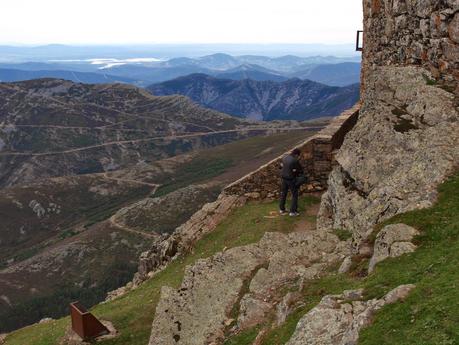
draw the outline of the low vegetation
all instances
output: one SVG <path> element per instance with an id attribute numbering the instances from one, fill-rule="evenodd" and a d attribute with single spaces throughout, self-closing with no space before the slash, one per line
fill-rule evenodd
<path id="1" fill-rule="evenodd" d="M 294 332 L 298 320 L 321 300 L 324 295 L 339 293 L 346 289 L 364 287 L 367 298 L 381 297 L 390 290 L 402 284 L 415 284 L 416 288 L 404 302 L 386 306 L 376 316 L 373 324 L 362 332 L 359 343 L 365 345 L 380 344 L 433 344 L 446 345 L 459 343 L 459 292 L 457 288 L 459 281 L 459 215 L 459 174 L 440 186 L 439 200 L 433 207 L 399 215 L 382 224 L 403 223 L 413 226 L 422 232 L 416 240 L 418 251 L 398 258 L 389 259 L 379 264 L 373 274 L 363 278 L 351 273 L 343 275 L 331 275 L 305 284 L 302 293 L 302 306 L 292 313 L 284 324 L 278 328 L 264 325 L 268 330 L 260 344 L 275 345 L 285 344 Z M 229 248 L 257 242 L 266 231 L 291 232 L 297 219 L 281 217 L 270 219 L 264 217 L 277 206 L 273 203 L 252 203 L 236 210 L 214 231 L 198 242 L 194 252 L 175 261 L 163 271 L 137 289 L 117 300 L 96 306 L 92 311 L 101 318 L 111 320 L 121 333 L 118 338 L 107 341 L 103 344 L 145 344 L 148 339 L 161 286 L 166 285 L 178 287 L 183 277 L 184 268 L 199 259 L 211 256 L 225 247 Z M 62 319 L 48 324 L 35 325 L 15 332 L 7 337 L 7 345 L 31 343 L 38 345 L 54 345 L 68 326 L 68 319 Z M 260 328 L 254 328 L 228 339 L 225 345 L 238 345 L 251 344 L 257 335 Z M 317 203 L 317 199 L 306 198 L 302 200 L 302 208 Z"/>
<path id="2" fill-rule="evenodd" d="M 389 259 L 379 264 L 371 276 L 360 277 L 361 264 L 368 260 L 359 260 L 348 274 L 332 275 L 305 284 L 302 294 L 302 306 L 291 314 L 281 327 L 272 327 L 268 324 L 263 326 L 269 329 L 261 341 L 260 345 L 284 345 L 291 337 L 299 320 L 327 294 L 337 294 L 347 289 L 364 288 L 367 299 L 381 297 L 393 288 L 405 284 L 415 284 L 416 288 L 404 302 L 386 306 L 376 316 L 373 324 L 361 332 L 359 345 L 409 344 L 416 345 L 447 345 L 459 344 L 459 292 L 458 288 L 459 280 L 459 258 L 457 254 L 459 250 L 459 173 L 439 188 L 440 195 L 439 200 L 432 208 L 414 211 L 399 215 L 378 226 L 379 229 L 388 224 L 404 223 L 421 230 L 422 234 L 415 241 L 419 247 L 416 252 L 397 258 Z M 258 333 L 253 329 L 244 332 L 228 340 L 224 345 L 250 345 Z"/>
<path id="3" fill-rule="evenodd" d="M 264 218 L 277 208 L 277 203 L 250 203 L 245 206 L 236 210 L 212 232 L 199 241 L 192 253 L 173 262 L 164 270 L 132 292 L 112 302 L 101 304 L 91 310 L 96 316 L 113 322 L 115 326 L 120 332 L 120 337 L 105 341 L 101 344 L 120 345 L 145 345 L 148 341 L 156 306 L 158 302 L 161 287 L 165 285 L 175 287 L 179 286 L 183 278 L 185 266 L 193 264 L 197 259 L 209 257 L 224 249 L 254 243 L 260 240 L 265 232 L 280 232 L 287 233 L 292 231 L 301 219 L 288 217 Z M 69 318 L 64 318 L 50 323 L 33 325 L 19 330 L 9 335 L 6 342 L 7 345 L 22 345 L 26 344 L 43 345 L 55 345 L 64 334 L 69 324 Z M 320 199 L 309 196 L 301 199 L 300 207 L 304 209 L 318 203 Z"/>

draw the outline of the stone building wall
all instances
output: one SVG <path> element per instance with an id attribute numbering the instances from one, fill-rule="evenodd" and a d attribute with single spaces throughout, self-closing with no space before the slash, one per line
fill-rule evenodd
<path id="1" fill-rule="evenodd" d="M 345 135 L 350 131 L 357 121 L 359 112 L 359 104 L 344 112 L 333 120 L 327 127 L 297 147 L 301 152 L 300 160 L 303 167 L 308 178 L 308 182 L 303 188 L 303 192 L 324 191 L 327 187 L 328 176 L 334 165 L 334 157 L 335 153 L 342 145 Z M 283 156 L 275 159 L 251 173 L 243 177 L 225 188 L 224 193 L 228 195 L 233 195 L 244 196 L 250 199 L 270 199 L 278 197 L 279 193 L 279 186 L 280 164 Z"/>
<path id="2" fill-rule="evenodd" d="M 434 79 L 440 82 L 451 91 L 458 93 L 459 67 L 459 0 L 364 0 L 364 19 L 365 45 L 363 53 L 363 84 L 365 84 L 366 75 L 373 66 L 402 65 L 413 65 L 422 66 L 429 71 Z"/>

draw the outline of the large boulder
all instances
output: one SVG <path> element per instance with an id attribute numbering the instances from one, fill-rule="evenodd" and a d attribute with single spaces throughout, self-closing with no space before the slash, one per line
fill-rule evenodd
<path id="1" fill-rule="evenodd" d="M 322 298 L 321 302 L 304 316 L 299 322 L 293 335 L 286 345 L 357 345 L 360 330 L 370 324 L 376 311 L 380 310 L 385 305 L 394 303 L 407 297 L 415 285 L 402 285 L 386 294 L 382 299 L 372 299 L 367 301 L 363 301 L 362 290 L 350 291 L 346 291 L 341 295 L 328 295 Z"/>
<path id="2" fill-rule="evenodd" d="M 413 252 L 417 247 L 411 242 L 415 236 L 420 233 L 414 228 L 403 224 L 393 224 L 385 227 L 378 233 L 374 247 L 374 252 L 369 264 L 369 272 L 373 271 L 377 263 L 378 263 L 390 257 L 397 257 L 407 253 Z"/>
<path id="3" fill-rule="evenodd" d="M 299 232 L 287 235 L 276 233 L 266 233 L 258 243 L 230 249 L 198 262 L 186 269 L 184 280 L 178 290 L 163 286 L 160 300 L 155 313 L 149 345 L 199 345 L 222 341 L 226 333 L 236 329 L 244 329 L 262 323 L 268 314 L 275 312 L 277 302 L 283 297 L 280 293 L 282 287 L 298 280 L 315 278 L 328 267 L 350 253 L 340 253 L 346 248 L 333 234 L 314 232 Z M 232 321 L 237 316 L 237 324 Z"/>

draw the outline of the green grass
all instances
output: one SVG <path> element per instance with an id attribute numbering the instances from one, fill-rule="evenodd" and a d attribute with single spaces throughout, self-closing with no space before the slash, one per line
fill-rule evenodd
<path id="1" fill-rule="evenodd" d="M 173 178 L 160 186 L 154 193 L 154 197 L 158 197 L 163 196 L 181 188 L 218 176 L 225 172 L 229 167 L 233 166 L 233 160 L 222 158 L 211 158 L 203 157 L 205 158 L 198 157 L 187 164 L 178 168 Z"/>
<path id="2" fill-rule="evenodd" d="M 351 238 L 352 237 L 352 233 L 350 231 L 342 229 L 334 229 L 333 232 L 341 241 L 345 241 Z"/>
<path id="3" fill-rule="evenodd" d="M 158 302 L 162 286 L 178 287 L 182 281 L 185 267 L 192 264 L 201 258 L 209 257 L 225 248 L 231 248 L 257 242 L 261 239 L 265 232 L 275 232 L 290 233 L 295 227 L 295 223 L 301 221 L 301 218 L 280 217 L 276 218 L 264 218 L 272 211 L 277 210 L 277 203 L 251 203 L 237 209 L 212 232 L 199 241 L 196 245 L 193 252 L 173 262 L 164 270 L 135 290 L 112 302 L 98 305 L 92 310 L 96 316 L 113 322 L 120 334 L 117 338 L 102 342 L 102 344 L 119 345 L 145 345 L 148 341 L 156 306 Z M 23 345 L 27 344 L 42 345 L 53 345 L 58 343 L 58 339 L 64 334 L 65 329 L 69 324 L 69 320 L 66 318 L 43 325 L 34 325 L 14 332 L 7 337 L 6 345 Z M 318 198 L 307 196 L 300 199 L 300 209 L 304 209 L 319 202 Z"/>
<path id="4" fill-rule="evenodd" d="M 361 332 L 359 345 L 382 345 L 386 344 L 409 345 L 454 345 L 459 344 L 459 244 L 459 174 L 440 186 L 439 200 L 432 208 L 415 211 L 396 216 L 378 227 L 389 224 L 401 222 L 413 226 L 423 233 L 416 238 L 417 251 L 398 258 L 389 259 L 377 265 L 375 272 L 368 277 L 360 278 L 352 272 L 346 275 L 331 275 L 307 283 L 301 293 L 302 307 L 294 311 L 282 326 L 271 328 L 263 339 L 262 345 L 281 345 L 288 341 L 301 317 L 317 304 L 324 295 L 340 293 L 344 290 L 363 287 L 367 298 L 380 297 L 399 285 L 413 283 L 417 287 L 404 302 L 387 306 L 377 313 L 373 324 Z M 268 231 L 290 232 L 294 227 L 295 219 L 281 217 L 273 219 L 263 218 L 277 207 L 274 203 L 261 204 L 251 203 L 238 209 L 212 232 L 197 243 L 194 252 L 174 262 L 165 270 L 136 290 L 113 302 L 100 305 L 93 309 L 96 315 L 114 322 L 122 334 L 117 338 L 102 344 L 145 344 L 148 339 L 161 286 L 179 287 L 185 267 L 200 258 L 208 257 L 226 247 L 230 248 L 256 242 Z M 43 325 L 36 325 L 16 331 L 7 338 L 6 345 L 21 345 L 25 344 L 54 345 L 69 321 L 64 319 Z M 246 345 L 251 343 L 258 333 L 259 327 L 245 331 L 227 340 L 224 345 Z M 318 200 L 302 199 L 302 207 L 306 207 Z"/>
<path id="5" fill-rule="evenodd" d="M 456 175 L 440 187 L 440 197 L 438 203 L 431 208 L 424 210 L 418 210 L 394 217 L 388 223 L 403 223 L 413 226 L 423 232 L 415 241 L 419 247 L 416 252 L 394 259 L 387 260 L 377 266 L 376 272 L 367 279 L 365 286 L 369 297 L 380 296 L 389 290 L 401 284 L 412 283 L 416 284 L 416 288 L 405 302 L 387 306 L 377 315 L 374 324 L 362 332 L 360 343 L 366 345 L 376 344 L 380 345 L 387 344 L 446 345 L 459 344 L 459 209 L 459 175 Z"/>
<path id="6" fill-rule="evenodd" d="M 413 253 L 379 263 L 374 273 L 363 279 L 359 273 L 364 265 L 368 267 L 368 260 L 357 260 L 351 272 L 345 275 L 330 275 L 308 283 L 301 293 L 302 307 L 294 311 L 280 327 L 273 327 L 268 323 L 263 326 L 271 328 L 260 343 L 264 345 L 284 345 L 291 337 L 299 320 L 327 294 L 337 294 L 347 289 L 364 288 L 367 299 L 381 297 L 392 289 L 403 284 L 415 284 L 416 288 L 404 302 L 386 306 L 376 316 L 373 324 L 361 332 L 359 345 L 459 345 L 459 187 L 459 174 L 439 187 L 440 196 L 438 201 L 432 208 L 414 211 L 399 215 L 377 226 L 376 230 L 381 229 L 384 225 L 402 223 L 409 225 L 421 230 L 422 234 L 415 239 L 418 249 Z M 247 344 L 244 336 L 235 336 L 226 344 L 243 345 Z M 243 335 L 252 333 L 245 331 Z"/>
<path id="7" fill-rule="evenodd" d="M 224 342 L 224 345 L 251 345 L 257 336 L 259 331 L 259 327 L 254 327 L 256 328 L 249 329 L 242 332 L 233 337 L 229 338 L 228 340 Z"/>
<path id="8" fill-rule="evenodd" d="M 424 74 L 423 73 L 423 77 L 426 83 L 426 85 L 433 86 L 437 85 L 437 80 L 433 79 L 432 79 L 428 76 Z"/>

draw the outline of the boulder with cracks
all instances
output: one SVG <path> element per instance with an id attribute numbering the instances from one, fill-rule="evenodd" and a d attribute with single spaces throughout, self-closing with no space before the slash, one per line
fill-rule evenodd
<path id="1" fill-rule="evenodd" d="M 201 260 L 186 269 L 184 280 L 178 290 L 164 287 L 157 307 L 149 345 L 173 345 L 178 344 L 197 345 L 221 342 L 230 330 L 231 319 L 237 317 L 237 329 L 244 329 L 260 323 L 270 311 L 275 312 L 275 305 L 284 297 L 276 295 L 279 288 L 294 281 L 316 277 L 329 265 L 341 259 L 347 254 L 337 237 L 329 233 L 305 232 L 286 235 L 278 233 L 266 233 L 258 243 L 230 249 L 207 259 Z"/>
<path id="2" fill-rule="evenodd" d="M 413 238 L 420 233 L 415 228 L 402 224 L 392 224 L 384 227 L 377 235 L 374 247 L 374 252 L 369 264 L 369 272 L 373 271 L 377 263 L 378 263 L 390 257 L 396 257 L 415 251 L 416 247 L 412 242 Z"/>
<path id="3" fill-rule="evenodd" d="M 357 345 L 360 330 L 371 323 L 373 315 L 384 306 L 405 299 L 415 287 L 414 285 L 402 285 L 391 291 L 382 298 L 363 301 L 363 290 L 346 291 L 341 295 L 328 295 L 322 298 L 321 302 L 304 316 L 299 322 L 293 335 L 286 345 Z"/>
<path id="4" fill-rule="evenodd" d="M 397 214 L 420 208 L 430 207 L 437 198 L 437 186 L 453 172 L 459 161 L 459 113 L 455 105 L 455 96 L 441 88 L 426 82 L 426 78 L 431 78 L 429 72 L 419 67 L 373 67 L 367 74 L 364 101 L 359 120 L 353 130 L 349 132 L 337 156 L 337 165 L 329 176 L 329 187 L 322 200 L 318 223 L 320 228 L 346 229 L 353 232 L 356 248 L 372 231 L 373 226 Z"/>

